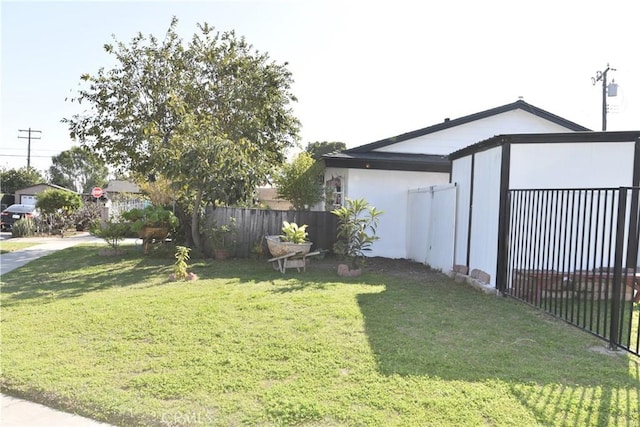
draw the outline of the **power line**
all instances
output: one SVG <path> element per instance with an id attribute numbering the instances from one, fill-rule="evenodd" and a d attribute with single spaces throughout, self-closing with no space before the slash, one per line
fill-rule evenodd
<path id="1" fill-rule="evenodd" d="M 25 157 L 25 155 L 23 154 L 0 154 L 0 157 Z M 43 155 L 33 155 L 30 157 L 37 158 L 50 158 L 53 156 Z"/>
<path id="2" fill-rule="evenodd" d="M 65 148 L 60 148 L 58 149 L 31 149 L 32 153 L 53 152 L 57 153 L 65 150 Z M 18 148 L 2 147 L 4 148 L 0 148 L 0 151 L 21 151 L 24 149 Z"/>
<path id="3" fill-rule="evenodd" d="M 18 136 L 19 139 L 28 139 L 28 147 L 27 164 L 27 168 L 30 168 L 31 158 L 31 141 L 32 139 L 36 140 L 42 138 L 38 137 L 32 136 L 32 133 L 43 133 L 39 130 L 33 130 L 29 127 L 28 130 L 19 130 L 19 132 L 28 132 L 28 136 L 26 137 L 22 136 Z"/>

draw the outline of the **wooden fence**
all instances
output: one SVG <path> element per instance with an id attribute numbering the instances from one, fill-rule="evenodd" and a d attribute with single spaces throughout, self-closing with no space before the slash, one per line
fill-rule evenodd
<path id="1" fill-rule="evenodd" d="M 264 239 L 265 235 L 280 235 L 283 221 L 294 222 L 299 225 L 307 224 L 308 239 L 313 243 L 312 250 L 324 249 L 331 250 L 337 239 L 337 216 L 327 211 L 286 211 L 220 207 L 215 208 L 209 207 L 205 213 L 205 220 L 209 226 L 214 222 L 218 225 L 229 224 L 231 217 L 235 218 L 238 230 L 237 234 L 236 257 L 248 257 L 250 253 L 258 244 L 262 246 L 265 255 L 269 255 Z"/>

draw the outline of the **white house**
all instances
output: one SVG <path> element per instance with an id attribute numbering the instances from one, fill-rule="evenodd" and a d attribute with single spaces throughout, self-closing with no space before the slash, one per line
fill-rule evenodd
<path id="1" fill-rule="evenodd" d="M 340 205 L 345 198 L 356 199 L 364 198 L 371 205 L 383 211 L 378 230 L 379 241 L 375 243 L 371 255 L 392 258 L 408 258 L 424 262 L 438 268 L 450 268 L 451 254 L 442 259 L 442 251 L 436 251 L 425 243 L 427 234 L 435 238 L 453 240 L 451 215 L 433 213 L 442 221 L 451 223 L 446 228 L 428 226 L 431 222 L 427 219 L 419 224 L 409 223 L 407 219 L 417 211 L 430 211 L 430 199 L 440 197 L 455 202 L 455 186 L 435 187 L 450 183 L 451 163 L 448 155 L 465 147 L 499 134 L 527 133 L 551 133 L 590 130 L 584 127 L 527 103 L 522 100 L 452 120 L 446 119 L 441 123 L 337 153 L 323 156 L 325 164 L 325 185 L 333 191 L 333 204 Z"/>

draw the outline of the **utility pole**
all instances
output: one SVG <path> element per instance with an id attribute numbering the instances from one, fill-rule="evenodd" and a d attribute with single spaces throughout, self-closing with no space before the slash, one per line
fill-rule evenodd
<path id="1" fill-rule="evenodd" d="M 39 130 L 33 130 L 30 128 L 27 130 L 19 130 L 19 132 L 27 132 L 29 136 L 18 136 L 19 139 L 28 139 L 28 149 L 27 164 L 27 168 L 30 168 L 31 148 L 31 140 L 34 139 L 34 140 L 41 139 L 38 135 L 38 137 L 32 136 L 32 133 L 37 133 L 41 134 L 42 132 Z"/>
<path id="2" fill-rule="evenodd" d="M 598 81 L 602 81 L 602 131 L 606 131 L 607 125 L 607 94 L 612 97 L 617 95 L 617 85 L 613 81 L 608 87 L 607 82 L 607 73 L 610 71 L 616 71 L 616 69 L 610 67 L 608 63 L 605 71 L 596 71 L 596 76 L 591 78 L 594 87 Z M 609 94 L 608 89 L 610 89 Z"/>

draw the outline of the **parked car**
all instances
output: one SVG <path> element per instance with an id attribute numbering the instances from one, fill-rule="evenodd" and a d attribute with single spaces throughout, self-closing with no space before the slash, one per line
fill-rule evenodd
<path id="1" fill-rule="evenodd" d="M 19 204 L 13 204 L 1 212 L 0 217 L 0 227 L 2 231 L 10 231 L 13 223 L 23 218 L 28 217 L 35 218 L 38 214 L 35 206 L 31 205 Z"/>

